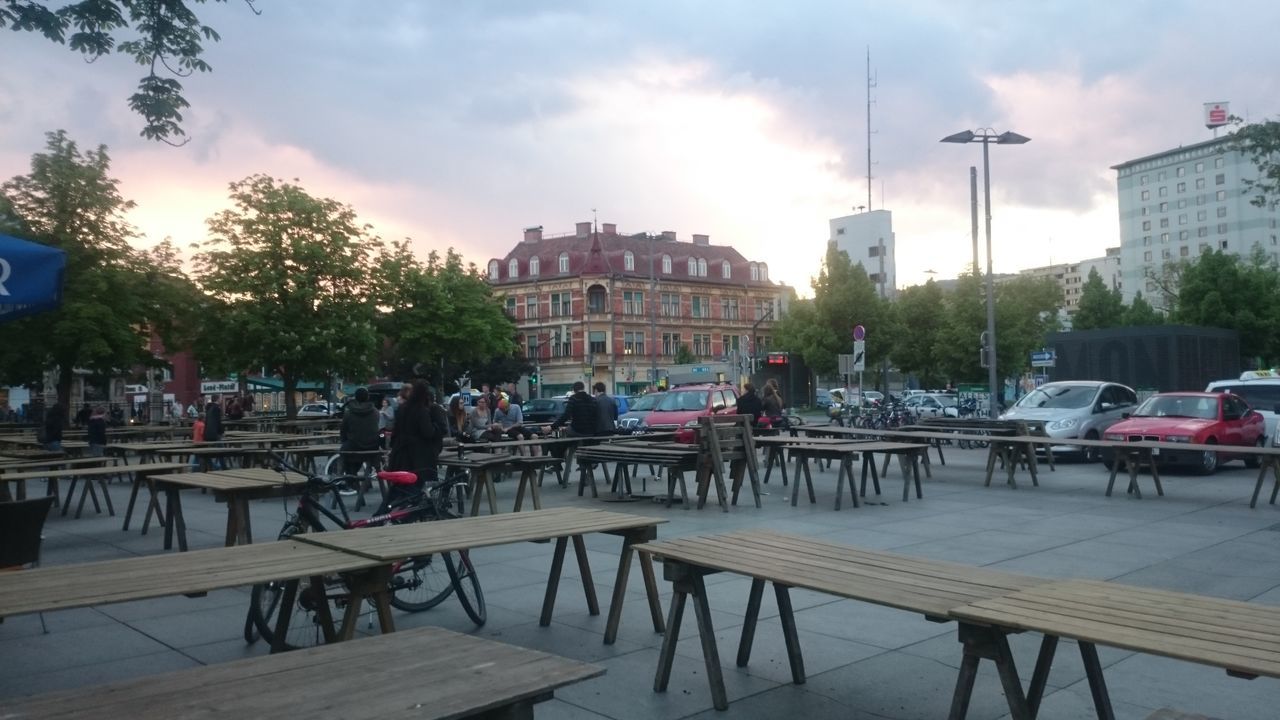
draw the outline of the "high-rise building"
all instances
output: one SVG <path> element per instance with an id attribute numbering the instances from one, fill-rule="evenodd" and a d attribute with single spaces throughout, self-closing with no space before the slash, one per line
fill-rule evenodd
<path id="1" fill-rule="evenodd" d="M 1121 245 L 1122 295 L 1128 303 L 1139 290 L 1158 307 L 1166 301 L 1159 295 L 1165 264 L 1194 258 L 1212 249 L 1247 257 L 1257 245 L 1273 260 L 1280 260 L 1276 209 L 1255 206 L 1243 180 L 1258 177 L 1257 167 L 1248 156 L 1231 147 L 1229 136 L 1172 149 L 1116 165 Z"/>
<path id="2" fill-rule="evenodd" d="M 711 244 L 709 236 L 695 233 L 689 242 L 676 240 L 676 232 L 621 234 L 613 223 L 602 223 L 597 232 L 590 222 L 579 222 L 574 233 L 545 236 L 541 227 L 526 229 L 522 240 L 503 257 L 489 260 L 486 277 L 516 324 L 526 357 L 538 364 L 542 395 L 562 394 L 576 381 L 603 381 L 612 393 L 630 394 L 655 384 L 650 374 L 655 365 L 664 372 L 683 345 L 700 362 L 762 356 L 772 344 L 773 329 L 794 292 L 789 286 L 771 281 L 767 263 L 748 260 L 731 246 Z"/>
<path id="3" fill-rule="evenodd" d="M 1073 314 L 1077 308 L 1084 286 L 1092 270 L 1096 270 L 1107 289 L 1117 289 L 1121 288 L 1120 260 L 1121 248 L 1107 248 L 1106 255 L 1074 262 L 1060 263 L 1040 267 L 1021 270 L 1018 275 L 1052 279 L 1061 287 L 1063 295 L 1063 312 L 1068 315 Z"/>
<path id="4" fill-rule="evenodd" d="M 896 284 L 895 239 L 892 227 L 891 210 L 875 210 L 836 218 L 829 220 L 830 240 L 839 249 L 845 251 L 854 263 L 860 263 L 880 290 L 883 297 L 892 298 L 896 296 Z"/>

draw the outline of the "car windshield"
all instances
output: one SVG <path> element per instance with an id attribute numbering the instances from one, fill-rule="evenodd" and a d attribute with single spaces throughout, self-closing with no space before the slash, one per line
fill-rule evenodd
<path id="1" fill-rule="evenodd" d="M 1042 408 L 1075 409 L 1087 407 L 1091 404 L 1097 391 L 1097 387 L 1080 385 L 1043 386 L 1028 394 L 1016 403 L 1015 407 L 1024 408 Z"/>
<path id="2" fill-rule="evenodd" d="M 690 390 L 688 391 L 673 391 L 662 398 L 655 409 L 659 411 L 692 411 L 706 409 L 709 396 L 709 392 L 705 390 Z"/>
<path id="3" fill-rule="evenodd" d="M 1149 398 L 1132 414 L 1136 417 L 1173 417 L 1211 419 L 1216 419 L 1218 414 L 1218 399 L 1192 396 L 1165 396 L 1157 395 Z"/>
<path id="4" fill-rule="evenodd" d="M 533 400 L 525 404 L 522 409 L 526 411 L 540 411 L 551 410 L 556 407 L 556 401 L 549 399 L 540 399 L 536 400 Z"/>
<path id="5" fill-rule="evenodd" d="M 936 395 L 938 396 L 933 396 L 940 404 L 946 407 L 954 407 L 957 403 L 956 398 L 948 395 Z"/>
<path id="6" fill-rule="evenodd" d="M 653 410 L 656 405 L 664 396 L 663 394 L 654 393 L 640 397 L 629 405 L 631 411 L 644 411 Z"/>

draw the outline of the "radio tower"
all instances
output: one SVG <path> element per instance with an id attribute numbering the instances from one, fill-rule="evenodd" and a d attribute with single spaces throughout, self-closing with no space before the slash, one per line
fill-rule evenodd
<path id="1" fill-rule="evenodd" d="M 867 211 L 872 210 L 872 165 L 871 136 L 873 131 L 871 125 L 872 89 L 877 86 L 876 80 L 871 71 L 869 45 L 866 52 L 866 77 L 867 103 L 866 107 L 867 119 L 866 127 L 867 131 Z"/>

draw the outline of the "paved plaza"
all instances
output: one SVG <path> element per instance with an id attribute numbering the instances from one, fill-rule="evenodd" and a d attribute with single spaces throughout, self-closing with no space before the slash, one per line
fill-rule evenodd
<path id="1" fill-rule="evenodd" d="M 793 506 L 775 471 L 760 510 L 745 500 L 727 514 L 710 505 L 702 510 L 588 498 L 549 482 L 543 489 L 544 505 L 591 507 L 662 517 L 659 539 L 759 527 L 856 546 L 1052 577 L 1091 578 L 1280 605 L 1280 507 L 1247 505 L 1256 473 L 1233 461 L 1212 478 L 1170 471 L 1163 474 L 1166 495 L 1159 498 L 1145 475 L 1142 500 L 1125 496 L 1122 479 L 1114 497 L 1104 497 L 1107 474 L 1102 466 L 1060 462 L 1053 473 L 1043 466 L 1038 488 L 1020 471 L 1018 488 L 983 484 L 984 450 L 946 449 L 946 466 L 935 463 L 922 500 L 901 501 L 901 480 L 895 467 L 884 482 L 884 496 L 834 512 L 835 471 L 816 473 L 817 503 Z M 561 690 L 536 710 L 538 718 L 590 719 L 763 718 L 935 720 L 946 717 L 962 654 L 954 624 L 938 624 L 904 612 L 800 590 L 792 592 L 808 680 L 793 686 L 771 592 L 766 594 L 751 664 L 739 669 L 733 662 L 750 582 L 740 576 L 712 575 L 707 587 L 731 706 L 724 714 L 712 709 L 694 618 L 687 612 L 669 691 L 658 695 L 651 690 L 662 636 L 652 633 L 639 572 L 634 572 L 617 644 L 602 644 L 606 616 L 588 614 L 575 561 L 567 560 L 552 626 L 539 627 L 538 616 L 552 555 L 549 544 L 529 544 L 474 550 L 488 606 L 488 624 L 477 631 L 452 597 L 436 609 L 415 615 L 395 612 L 398 628 L 434 625 L 604 665 L 608 674 Z M 8 618 L 0 626 L 0 709 L 8 697 L 107 682 L 266 653 L 263 642 L 247 645 L 242 638 L 248 587 L 192 599 L 177 597 L 46 614 L 47 636 L 34 615 Z M 1221 670 L 1098 646 L 1118 719 L 1138 720 L 1164 705 L 1230 720 L 1274 720 L 1280 707 L 1280 682 L 1266 678 L 1250 681 L 1229 677 Z M 45 527 L 45 566 L 162 553 L 162 530 L 122 532 L 120 519 L 90 512 L 79 520 L 54 515 Z M 1066 641 L 1055 662 L 1040 717 L 1053 720 L 1095 718 L 1079 653 Z M 227 511 L 211 497 L 189 492 L 183 498 L 191 548 L 221 546 Z M 601 603 L 607 605 L 621 539 L 588 534 L 591 565 Z M 983 662 L 968 715 L 976 720 L 1008 717 L 992 664 Z M 271 500 L 252 503 L 253 529 L 259 541 L 273 537 L 294 501 Z M 1010 637 L 1024 680 L 1030 676 L 1040 637 L 1029 634 Z M 511 509 L 515 482 L 498 483 L 500 508 Z M 344 678 L 318 677 L 316 683 L 359 682 L 360 667 Z M 125 484 L 111 487 L 117 510 L 127 501 Z M 671 593 L 659 570 L 664 609 Z"/>

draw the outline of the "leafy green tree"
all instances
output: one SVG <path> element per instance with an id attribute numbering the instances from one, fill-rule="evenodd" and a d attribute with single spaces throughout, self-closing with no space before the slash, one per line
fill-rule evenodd
<path id="1" fill-rule="evenodd" d="M 673 359 L 673 364 L 680 365 L 696 363 L 698 360 L 686 344 L 680 343 L 677 347 Z"/>
<path id="2" fill-rule="evenodd" d="M 33 155 L 30 172 L 0 185 L 0 227 L 5 232 L 58 248 L 67 253 L 63 303 L 59 309 L 0 326 L 0 376 L 9 384 L 37 384 L 46 367 L 57 367 L 57 399 L 67 404 L 75 370 L 82 369 L 105 375 L 114 374 L 137 365 L 159 365 L 146 349 L 152 331 L 167 333 L 177 325 L 171 320 L 184 306 L 174 303 L 185 278 L 164 254 L 172 248 L 164 245 L 153 254 L 137 253 L 129 243 L 138 236 L 124 215 L 134 205 L 118 192 L 118 181 L 110 176 L 110 159 L 104 146 L 84 152 L 62 130 L 48 134 L 45 152 Z"/>
<path id="3" fill-rule="evenodd" d="M 1259 175 L 1257 179 L 1245 177 L 1242 181 L 1246 188 L 1254 194 L 1249 202 L 1260 207 L 1273 207 L 1280 203 L 1280 121 L 1269 120 L 1261 122 L 1243 125 L 1231 134 L 1231 147 L 1249 156 L 1258 169 Z"/>
<path id="4" fill-rule="evenodd" d="M 1165 323 L 1165 318 L 1146 301 L 1141 291 L 1137 291 L 1132 302 L 1125 310 L 1123 321 L 1124 326 L 1144 326 L 1159 325 Z"/>
<path id="5" fill-rule="evenodd" d="M 383 309 L 378 318 L 378 329 L 385 340 L 386 354 L 394 359 L 391 367 L 419 367 L 417 374 L 432 377 L 436 368 L 443 368 L 442 386 L 463 375 L 475 376 L 496 370 L 489 365 L 495 361 L 513 359 L 518 346 L 514 339 L 516 328 L 480 271 L 474 264 L 464 264 L 461 256 L 450 248 L 443 257 L 433 251 L 424 264 L 416 259 L 405 241 L 383 250 L 377 260 L 379 283 L 378 300 Z M 482 382 L 501 380 L 481 375 Z"/>
<path id="6" fill-rule="evenodd" d="M 1216 250 L 1202 254 L 1196 261 L 1182 265 L 1175 306 L 1169 320 L 1178 323 L 1235 329 L 1239 332 L 1241 354 L 1246 357 L 1257 357 L 1268 363 L 1280 360 L 1280 324 L 1275 322 L 1276 308 L 1280 306 L 1280 274 L 1261 249 L 1256 247 L 1248 260 Z"/>
<path id="7" fill-rule="evenodd" d="M 944 324 L 945 292 L 931 279 L 923 285 L 910 287 L 900 291 L 894 304 L 897 324 L 903 330 L 894 334 L 889 356 L 896 368 L 903 372 L 917 375 L 925 387 L 942 387 L 947 380 L 938 351 L 938 338 Z"/>
<path id="8" fill-rule="evenodd" d="M 1017 376 L 1029 368 L 1029 352 L 1043 347 L 1047 334 L 1058 328 L 1058 313 L 1062 303 L 1061 287 L 1053 279 L 1019 276 L 1000 283 L 996 288 L 997 366 L 1001 378 Z"/>
<path id="9" fill-rule="evenodd" d="M 941 373 L 954 382 L 977 382 L 986 379 L 986 371 L 981 367 L 979 359 L 981 333 L 986 330 L 985 296 L 982 276 L 973 272 L 959 277 L 954 288 L 945 294 L 945 300 L 940 309 L 943 320 L 937 331 L 934 343 L 934 353 Z"/>
<path id="10" fill-rule="evenodd" d="M 208 297 L 202 341 L 196 351 L 205 363 L 225 369 L 264 368 L 281 376 L 288 418 L 296 417 L 296 389 L 300 380 L 328 378 L 332 375 L 366 377 L 372 368 L 378 340 L 375 328 L 376 298 L 369 283 L 373 252 L 380 243 L 357 220 L 353 209 L 334 200 L 311 197 L 303 188 L 263 175 L 254 175 L 230 185 L 233 208 L 218 213 L 208 220 L 210 238 L 199 245 L 200 252 L 195 256 L 196 280 Z"/>
<path id="11" fill-rule="evenodd" d="M 1072 328 L 1076 330 L 1102 329 L 1120 326 L 1124 321 L 1125 309 L 1119 290 L 1107 287 L 1096 269 L 1091 269 L 1088 277 L 1082 288 L 1080 299 L 1072 319 Z"/>
<path id="12" fill-rule="evenodd" d="M 129 101 L 130 108 L 146 120 L 141 136 L 171 143 L 170 138 L 183 135 L 181 111 L 188 107 L 179 78 L 184 78 L 195 72 L 208 72 L 211 68 L 202 58 L 203 42 L 220 40 L 214 29 L 203 24 L 189 6 L 206 0 L 78 0 L 52 10 L 51 3 L 32 0 L 0 0 L 0 28 L 40 33 L 49 40 L 80 52 L 89 63 L 117 49 L 148 69 Z M 124 30 L 132 30 L 137 36 L 121 40 Z M 244 0 L 255 13 L 254 0 Z"/>

